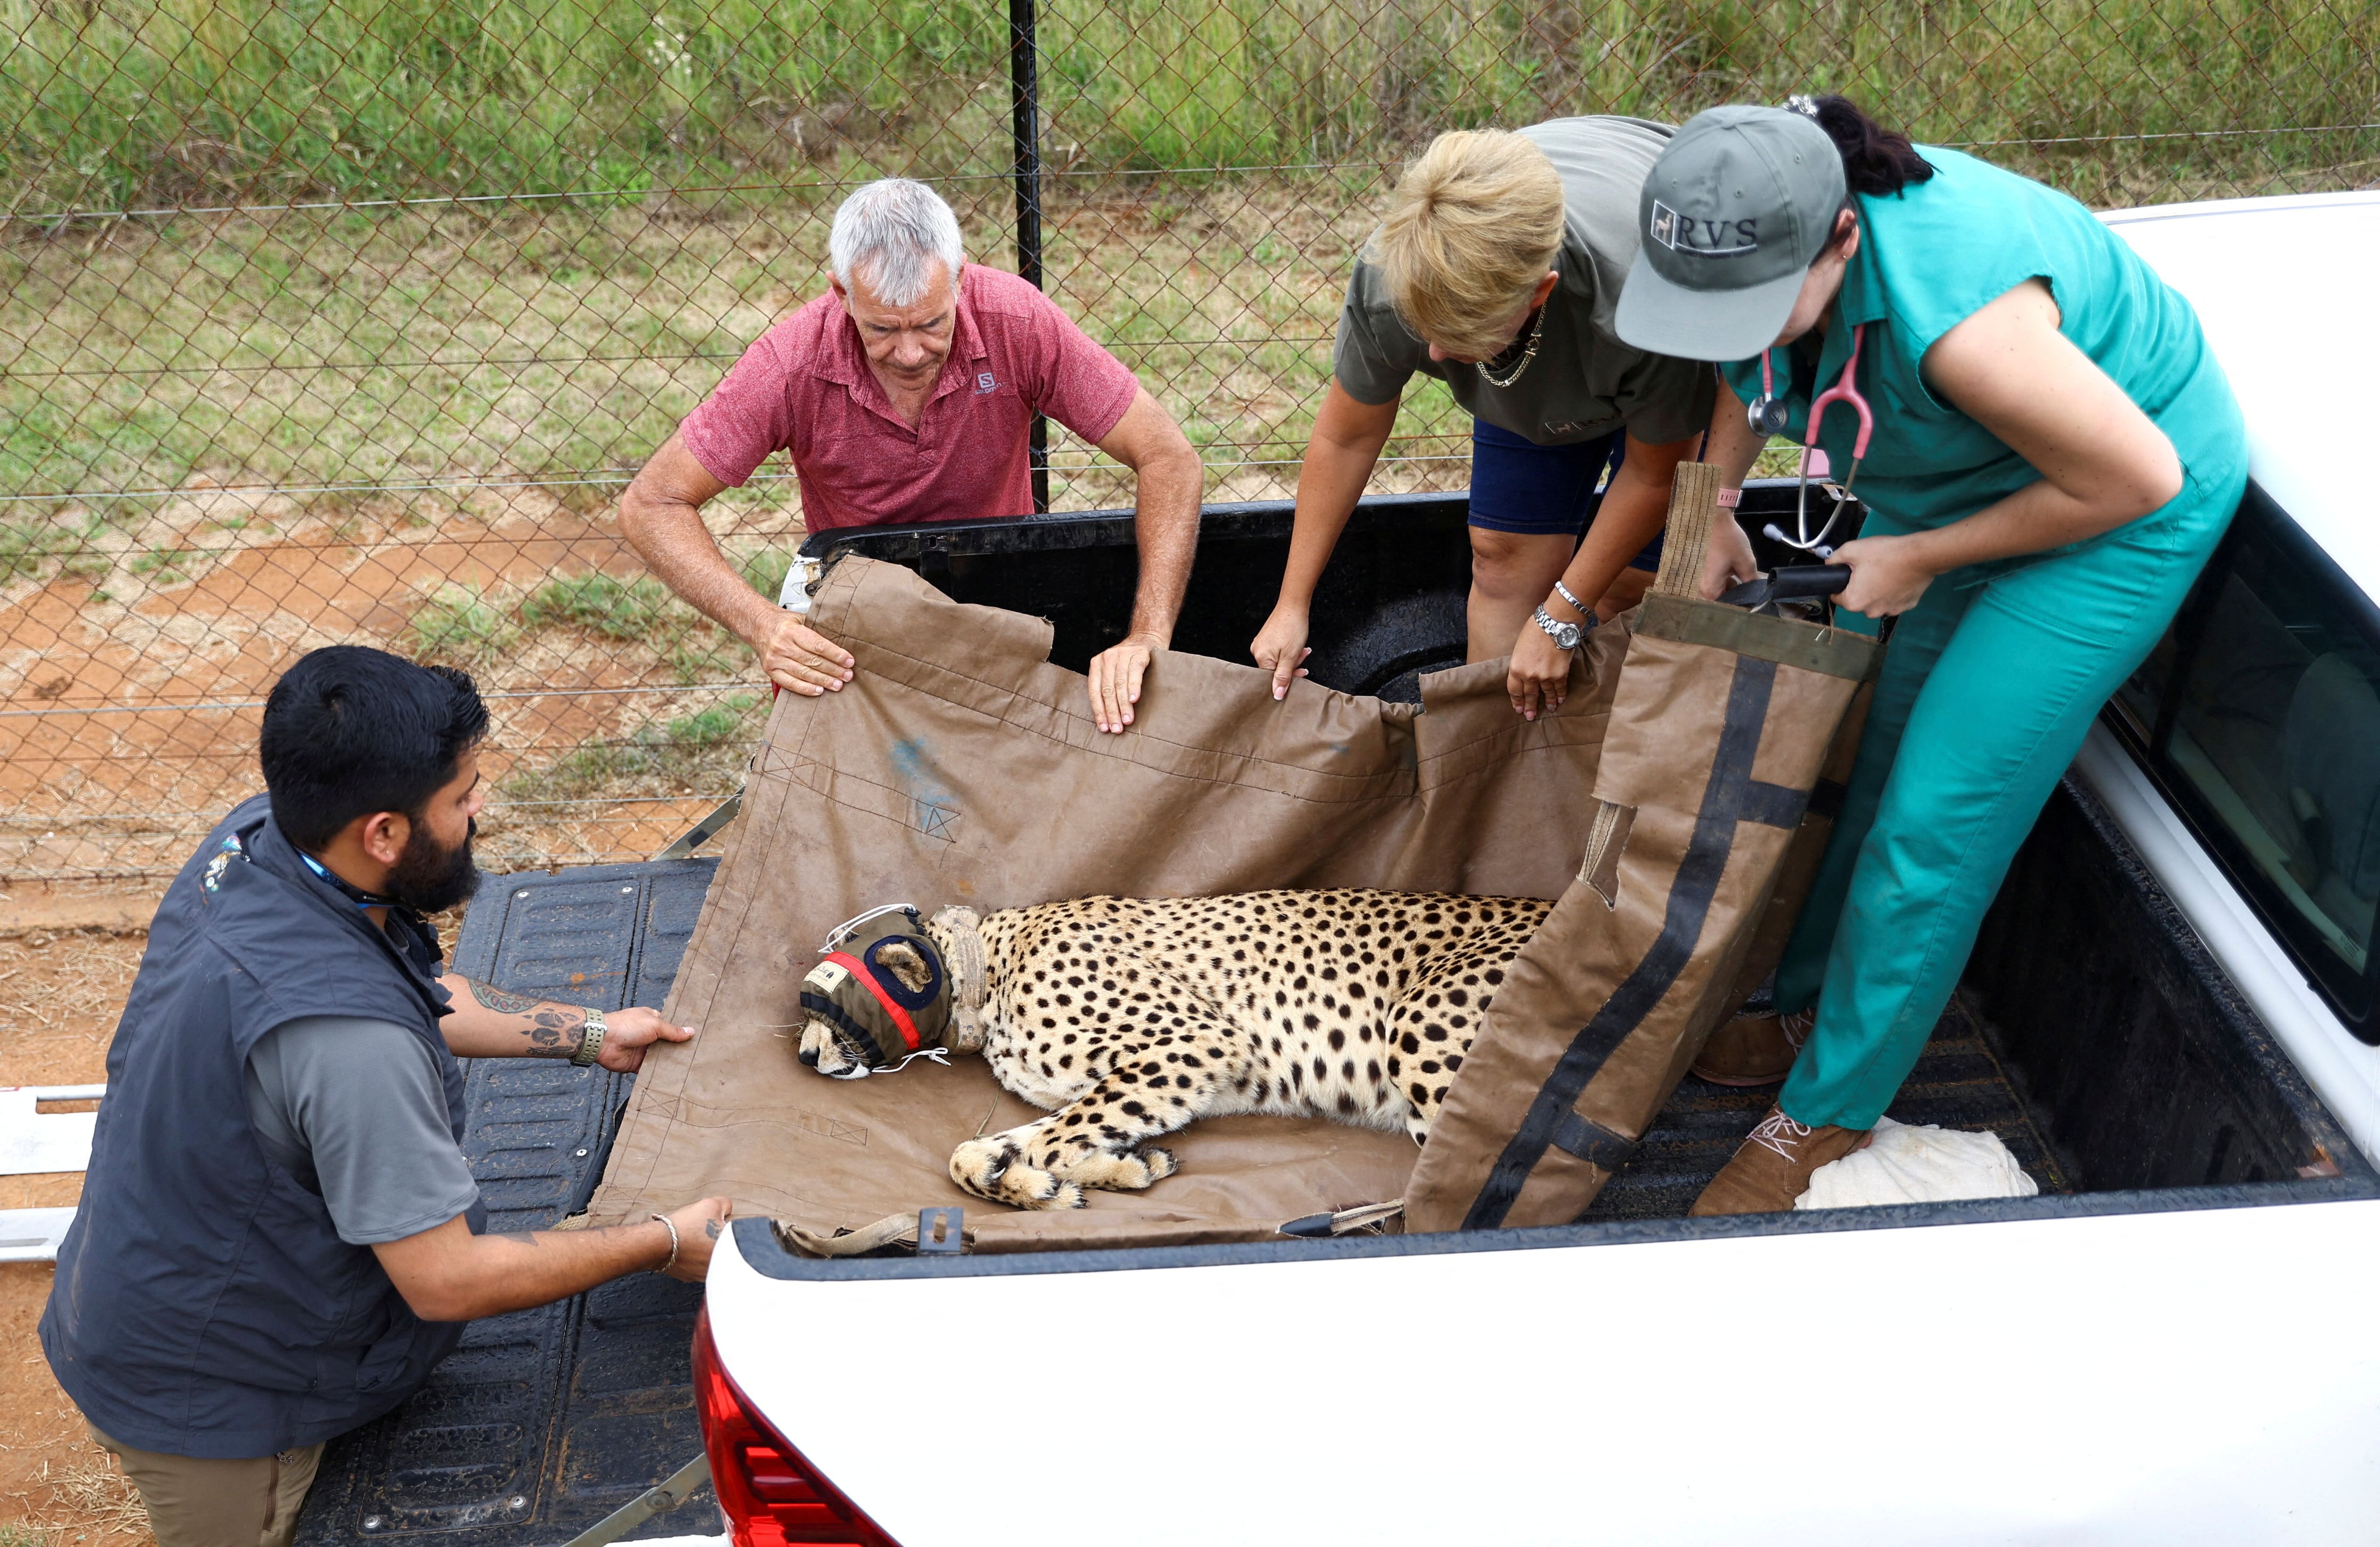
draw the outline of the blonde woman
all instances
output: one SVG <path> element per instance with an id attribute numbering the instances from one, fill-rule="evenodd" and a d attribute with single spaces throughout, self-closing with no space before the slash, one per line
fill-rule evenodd
<path id="1" fill-rule="evenodd" d="M 1292 545 L 1278 603 L 1251 647 L 1281 698 L 1302 671 L 1313 592 L 1394 425 L 1401 395 L 1414 373 L 1439 378 L 1474 419 L 1468 659 L 1512 658 L 1508 683 L 1515 710 L 1529 719 L 1560 705 L 1579 634 L 1638 598 L 1655 568 L 1672 471 L 1707 426 L 1715 388 L 1711 367 L 1634 349 L 1613 332 L 1613 311 L 1638 246 L 1636 209 L 1643 182 L 1674 131 L 1659 124 L 1612 115 L 1552 120 L 1517 131 L 1457 131 L 1439 136 L 1402 175 L 1386 216 L 1358 261 L 1337 330 L 1332 375 L 1299 476 Z"/>

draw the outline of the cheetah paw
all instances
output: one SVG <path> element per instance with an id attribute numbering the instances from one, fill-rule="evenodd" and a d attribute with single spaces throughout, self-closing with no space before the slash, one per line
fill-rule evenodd
<path id="1" fill-rule="evenodd" d="M 1141 1190 L 1176 1173 L 1180 1166 L 1169 1150 L 1149 1146 L 1136 1152 L 1119 1154 L 1101 1152 L 1056 1155 L 1049 1161 L 1051 1171 L 1083 1187 L 1106 1190 Z"/>
<path id="2" fill-rule="evenodd" d="M 990 1201 L 1021 1208 L 1051 1210 L 1085 1207 L 1082 1187 L 1024 1163 L 1017 1145 L 998 1137 L 968 1141 L 954 1151 L 949 1167 L 952 1179 L 965 1191 Z"/>

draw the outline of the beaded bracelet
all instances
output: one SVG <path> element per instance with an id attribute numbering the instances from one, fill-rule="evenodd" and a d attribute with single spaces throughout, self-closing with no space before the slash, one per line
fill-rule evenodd
<path id="1" fill-rule="evenodd" d="M 679 1233 L 674 1222 L 666 1215 L 656 1213 L 649 1216 L 654 1220 L 662 1223 L 670 1234 L 671 1247 L 667 1261 L 654 1271 L 666 1275 L 674 1266 L 679 1253 L 680 1244 Z"/>

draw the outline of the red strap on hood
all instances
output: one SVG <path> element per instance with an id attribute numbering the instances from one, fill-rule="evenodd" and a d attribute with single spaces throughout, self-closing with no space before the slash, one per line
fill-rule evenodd
<path id="1" fill-rule="evenodd" d="M 829 953 L 825 960 L 843 966 L 865 985 L 889 1015 L 903 1036 L 908 1052 L 917 1052 L 920 1046 L 921 1036 L 910 1013 L 890 996 L 865 963 L 846 951 Z"/>

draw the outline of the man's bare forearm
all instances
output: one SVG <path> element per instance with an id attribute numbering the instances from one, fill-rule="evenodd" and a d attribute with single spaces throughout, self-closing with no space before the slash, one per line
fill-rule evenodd
<path id="1" fill-rule="evenodd" d="M 1203 465 L 1185 446 L 1184 453 L 1149 459 L 1139 470 L 1136 496 L 1135 534 L 1139 569 L 1131 633 L 1162 646 L 1170 643 L 1196 558 L 1201 515 Z"/>
<path id="2" fill-rule="evenodd" d="M 701 520 L 700 507 L 729 487 L 713 477 L 686 445 L 681 433 L 673 433 L 653 454 L 622 495 L 618 511 L 622 533 L 650 566 L 677 595 L 759 651 L 775 631 L 782 616 L 771 599 L 759 596 L 730 564 Z"/>
<path id="3" fill-rule="evenodd" d="M 453 1007 L 440 1027 L 450 1050 L 459 1057 L 529 1057 L 568 1058 L 578 1051 L 583 1038 L 588 1012 L 582 1008 L 520 995 L 450 973 L 442 979 L 452 997 Z"/>
<path id="4" fill-rule="evenodd" d="M 458 1322 L 547 1303 L 587 1290 L 627 1273 L 662 1268 L 671 1260 L 671 1227 L 657 1220 L 580 1231 L 512 1232 L 475 1237 L 459 1217 L 423 1234 L 373 1248 L 415 1313 L 428 1321 Z M 705 1231 L 704 1245 L 716 1239 L 721 1228 L 717 1219 L 678 1227 Z"/>
<path id="5" fill-rule="evenodd" d="M 728 562 L 703 524 L 698 508 L 685 501 L 641 490 L 633 484 L 620 504 L 622 529 L 650 569 L 680 598 L 757 649 L 762 647 L 779 621 L 779 609 L 747 584 Z"/>
<path id="6" fill-rule="evenodd" d="M 468 1302 L 462 1314 L 440 1319 L 465 1320 L 551 1302 L 576 1294 L 628 1273 L 658 1269 L 669 1259 L 669 1227 L 657 1220 L 645 1223 L 573 1231 L 505 1232 L 476 1238 L 462 1281 L 452 1287 Z"/>

